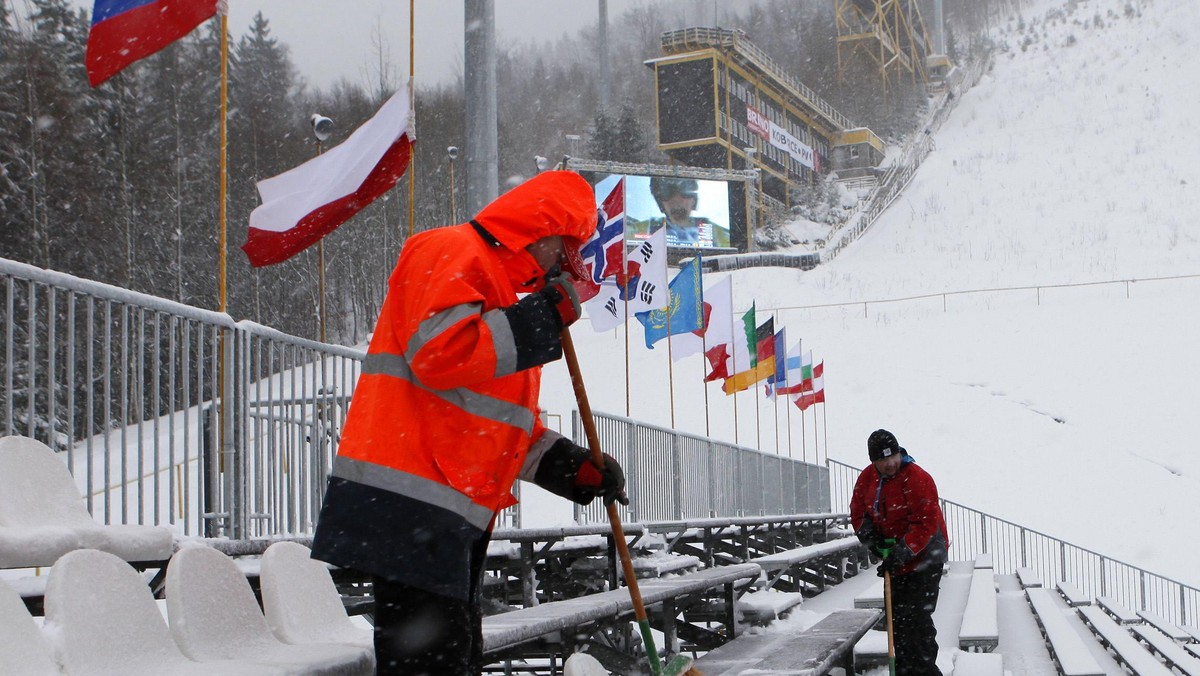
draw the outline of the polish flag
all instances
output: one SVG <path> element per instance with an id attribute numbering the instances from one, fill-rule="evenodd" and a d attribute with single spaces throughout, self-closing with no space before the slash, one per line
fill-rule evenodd
<path id="1" fill-rule="evenodd" d="M 289 171 L 256 183 L 263 203 L 251 213 L 247 241 L 242 247 L 254 268 L 283 262 L 317 242 L 394 186 L 407 168 L 415 139 L 415 122 L 411 109 L 412 81 L 407 86 L 392 96 L 373 117 L 361 126 L 340 145 Z"/>

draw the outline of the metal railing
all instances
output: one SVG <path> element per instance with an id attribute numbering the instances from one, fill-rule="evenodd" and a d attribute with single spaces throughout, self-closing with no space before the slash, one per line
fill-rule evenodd
<path id="1" fill-rule="evenodd" d="M 616 459 L 625 470 L 630 506 L 621 508 L 622 519 L 631 522 L 644 522 L 728 516 L 751 516 L 830 512 L 829 471 L 825 467 L 644 423 L 627 417 L 593 412 L 602 449 Z M 603 505 L 595 503 L 585 508 L 576 507 L 576 522 L 598 522 L 607 519 Z M 576 443 L 587 445 L 577 411 L 572 413 L 572 432 Z"/>
<path id="2" fill-rule="evenodd" d="M 311 533 L 363 351 L 297 338 L 248 322 L 234 322 L 229 316 L 0 258 L 0 308 L 3 312 L 0 366 L 0 433 L 37 438 L 59 453 L 85 497 L 88 510 L 102 523 L 165 525 L 182 534 L 239 538 Z"/>
<path id="3" fill-rule="evenodd" d="M 734 54 L 753 64 L 763 73 L 773 78 L 779 83 L 791 89 L 791 94 L 823 118 L 828 125 L 837 130 L 851 129 L 858 126 L 808 87 L 786 73 L 787 71 L 747 38 L 742 30 L 701 27 L 690 27 L 664 32 L 660 37 L 660 46 L 664 53 L 671 54 L 702 48 L 731 48 Z"/>
<path id="4" fill-rule="evenodd" d="M 0 259 L 0 307 L 3 311 L 3 335 L 0 339 L 0 433 L 34 437 L 58 452 L 84 494 L 89 511 L 102 523 L 168 525 L 181 534 L 238 539 L 311 534 L 365 352 L 296 337 L 247 321 L 72 276 Z M 625 513 L 631 521 L 723 516 L 828 512 L 829 498 L 826 468 L 614 416 L 597 415 L 605 448 L 626 467 L 632 504 Z M 519 511 L 510 508 L 500 515 L 497 525 L 519 527 Z M 582 441 L 577 412 L 571 412 L 575 437 Z M 603 520 L 602 508 L 597 505 L 587 518 Z"/>
<path id="5" fill-rule="evenodd" d="M 1069 581 L 1090 597 L 1111 596 L 1127 607 L 1154 612 L 1179 624 L 1195 624 L 1200 616 L 1200 589 L 1196 588 L 1006 520 L 1001 519 L 943 498 L 940 502 L 946 519 L 951 548 L 951 559 L 970 560 L 983 553 L 991 554 L 996 573 L 1011 574 L 1019 567 L 1033 568 L 1048 587 L 1059 581 Z M 835 460 L 829 460 L 829 479 L 833 508 L 846 509 L 861 469 Z"/>

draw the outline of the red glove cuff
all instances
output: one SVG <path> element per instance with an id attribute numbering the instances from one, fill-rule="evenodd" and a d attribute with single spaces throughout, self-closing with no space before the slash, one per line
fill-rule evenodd
<path id="1" fill-rule="evenodd" d="M 582 464 L 576 474 L 575 483 L 579 486 L 590 488 L 599 488 L 602 484 L 602 475 L 600 471 L 590 459 Z"/>

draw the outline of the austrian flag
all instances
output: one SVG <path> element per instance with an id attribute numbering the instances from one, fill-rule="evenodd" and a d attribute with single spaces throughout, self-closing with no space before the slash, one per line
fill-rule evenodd
<path id="1" fill-rule="evenodd" d="M 94 88 L 136 61 L 153 54 L 186 35 L 199 25 L 216 14 L 219 0 L 95 0 L 86 51 L 85 61 L 90 85 Z"/>

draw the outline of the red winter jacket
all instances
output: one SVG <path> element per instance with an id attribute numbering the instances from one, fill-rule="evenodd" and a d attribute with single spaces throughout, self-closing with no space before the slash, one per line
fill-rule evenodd
<path id="1" fill-rule="evenodd" d="M 934 480 L 906 454 L 903 464 L 895 476 L 889 479 L 884 479 L 872 465 L 862 471 L 855 485 L 850 504 L 850 514 L 852 525 L 859 537 L 867 542 L 876 534 L 901 541 L 915 554 L 913 560 L 895 572 L 901 575 L 933 565 L 940 566 L 946 562 L 949 539 Z"/>

